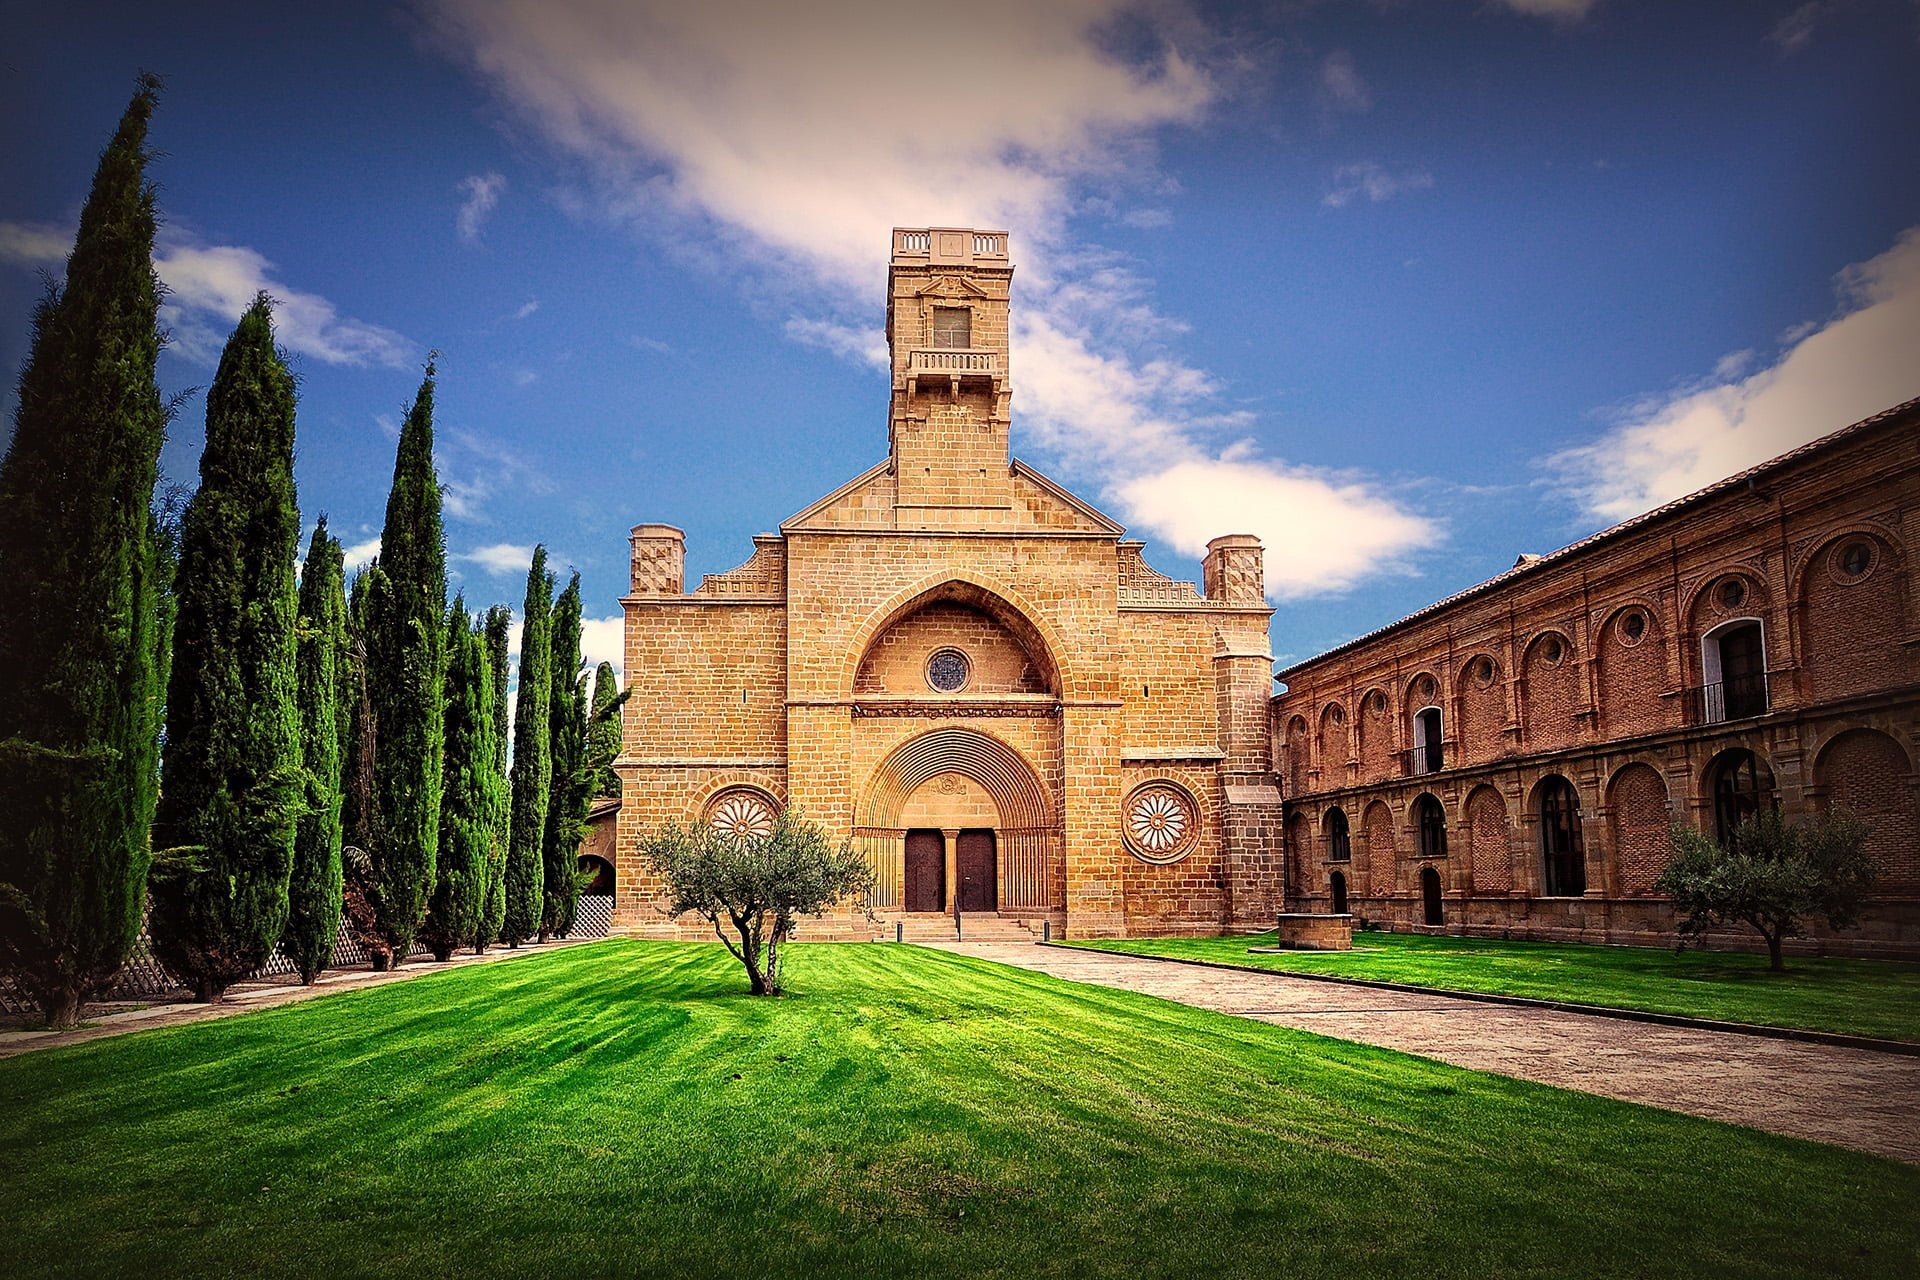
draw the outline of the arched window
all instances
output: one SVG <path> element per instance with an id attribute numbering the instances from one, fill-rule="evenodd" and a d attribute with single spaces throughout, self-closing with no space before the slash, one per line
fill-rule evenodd
<path id="1" fill-rule="evenodd" d="M 1417 857 L 1426 858 L 1440 858 L 1446 856 L 1446 821 L 1443 807 L 1435 797 L 1429 794 L 1421 794 L 1414 803 L 1414 813 Z"/>
<path id="2" fill-rule="evenodd" d="M 1436 870 L 1430 866 L 1422 869 L 1420 879 L 1423 903 L 1423 913 L 1424 923 L 1429 926 L 1438 926 L 1444 924 L 1444 915 L 1441 880 Z"/>
<path id="3" fill-rule="evenodd" d="M 1541 785 L 1539 796 L 1540 837 L 1545 875 L 1546 896 L 1579 896 L 1586 892 L 1584 846 L 1580 824 L 1577 792 L 1566 779 L 1551 775 Z"/>
<path id="4" fill-rule="evenodd" d="M 1702 718 L 1707 724 L 1765 715 L 1769 706 L 1762 626 L 1757 619 L 1739 619 L 1716 628 L 1704 638 L 1702 652 L 1703 684 Z M 1729 584 L 1738 584 L 1739 579 L 1729 579 Z"/>
<path id="5" fill-rule="evenodd" d="M 1348 913 L 1347 888 L 1346 876 L 1341 871 L 1334 871 L 1330 877 L 1330 885 L 1333 914 L 1343 915 Z"/>
<path id="6" fill-rule="evenodd" d="M 1437 772 L 1443 768 L 1441 710 L 1436 706 L 1430 706 L 1417 712 L 1414 719 L 1414 744 L 1412 750 L 1412 773 L 1419 774 Z"/>
<path id="7" fill-rule="evenodd" d="M 1762 809 L 1773 805 L 1773 779 L 1770 769 L 1750 750 L 1742 748 L 1726 752 L 1713 763 L 1711 777 L 1715 838 L 1721 845 L 1728 845 L 1739 825 Z"/>
<path id="8" fill-rule="evenodd" d="M 1327 857 L 1333 861 L 1349 861 L 1351 857 L 1350 826 L 1344 811 L 1337 806 L 1327 811 L 1323 827 Z"/>

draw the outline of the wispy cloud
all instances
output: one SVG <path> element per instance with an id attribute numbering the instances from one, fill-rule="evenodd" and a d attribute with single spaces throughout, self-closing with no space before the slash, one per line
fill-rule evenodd
<path id="1" fill-rule="evenodd" d="M 688 5 L 661 0 L 432 0 L 443 38 L 559 146 L 587 161 L 605 210 L 693 252 L 749 267 L 758 295 L 788 298 L 787 336 L 868 366 L 883 361 L 884 343 L 875 329 L 889 229 L 895 225 L 968 225 L 1011 229 L 1024 285 L 1015 321 L 1016 429 L 1073 483 L 1094 487 L 1128 519 L 1189 549 L 1188 522 L 1143 483 L 1185 463 L 1222 484 L 1232 475 L 1309 490 L 1360 522 L 1385 509 L 1402 517 L 1381 527 L 1371 571 L 1389 570 L 1421 523 L 1379 491 L 1229 447 L 1255 424 L 1218 408 L 1221 388 L 1172 349 L 1183 326 L 1156 309 L 1146 282 L 1075 231 L 1074 216 L 1100 200 L 1110 211 L 1145 193 L 1158 203 L 1174 189 L 1154 168 L 1155 133 L 1204 121 L 1220 101 L 1234 55 L 1191 9 L 1163 0 L 979 0 L 966 11 L 970 28 L 993 33 L 992 62 L 930 55 L 926 34 L 954 21 L 952 7 L 929 0 L 772 6 L 737 0 Z M 1298 522 L 1246 503 L 1243 525 L 1210 532 L 1256 532 L 1269 540 L 1270 587 L 1290 594 L 1342 589 L 1370 571 L 1303 538 Z M 1205 492 L 1180 490 L 1196 522 L 1219 510 Z M 899 106 L 913 100 L 945 103 L 937 119 Z"/>
<path id="2" fill-rule="evenodd" d="M 414 362 L 415 346 L 393 330 L 340 315 L 334 304 L 320 295 L 292 287 L 274 278 L 275 264 L 255 250 L 240 246 L 203 244 L 177 229 L 164 229 L 155 250 L 155 268 L 168 290 L 161 316 L 171 333 L 173 351 L 203 364 L 215 364 L 234 325 L 256 295 L 264 291 L 274 299 L 275 337 L 284 348 L 335 365 L 405 368 Z M 62 266 L 74 240 L 72 231 L 42 224 L 0 223 L 0 259 L 18 265 L 58 270 Z"/>
<path id="3" fill-rule="evenodd" d="M 456 554 L 453 558 L 458 561 L 475 564 L 493 575 L 525 574 L 532 560 L 534 547 L 507 543 L 497 543 L 489 545 L 474 547 L 471 551 Z"/>
<path id="4" fill-rule="evenodd" d="M 1319 78 L 1319 95 L 1322 103 L 1329 108 L 1359 113 L 1367 111 L 1372 105 L 1371 92 L 1349 53 L 1343 50 L 1335 50 L 1322 61 Z"/>
<path id="5" fill-rule="evenodd" d="M 453 518 L 481 523 L 489 522 L 489 503 L 503 492 L 518 491 L 541 497 L 554 493 L 558 487 L 546 471 L 514 447 L 494 437 L 470 429 L 456 428 L 439 433 L 436 454 L 444 511 Z"/>
<path id="6" fill-rule="evenodd" d="M 512 318 L 517 321 L 524 320 L 530 317 L 540 309 L 541 303 L 539 299 L 530 299 L 519 307 L 513 314 Z"/>
<path id="7" fill-rule="evenodd" d="M 1363 197 L 1367 202 L 1378 203 L 1406 192 L 1429 189 L 1434 185 L 1434 178 L 1424 170 L 1411 169 L 1395 173 L 1374 162 L 1361 162 L 1344 166 L 1335 171 L 1330 188 L 1322 199 L 1325 205 L 1339 209 Z"/>
<path id="8" fill-rule="evenodd" d="M 1588 513 L 1615 520 L 1637 514 L 1920 394 L 1920 346 L 1920 225 L 1906 230 L 1887 252 L 1843 270 L 1837 278 L 1838 308 L 1828 321 L 1791 330 L 1771 362 L 1749 373 L 1760 357 L 1744 351 L 1722 359 L 1713 374 L 1696 383 L 1637 401 L 1614 414 L 1614 424 L 1599 440 L 1549 459 L 1550 470 Z"/>
<path id="9" fill-rule="evenodd" d="M 507 179 L 496 171 L 484 174 L 471 175 L 461 180 L 457 187 L 464 197 L 456 216 L 456 226 L 460 239 L 467 244 L 478 243 L 486 220 L 497 204 L 507 184 Z"/>
<path id="10" fill-rule="evenodd" d="M 1499 0 L 1507 9 L 1523 15 L 1543 17 L 1570 22 L 1582 19 L 1597 6 L 1599 0 Z"/>

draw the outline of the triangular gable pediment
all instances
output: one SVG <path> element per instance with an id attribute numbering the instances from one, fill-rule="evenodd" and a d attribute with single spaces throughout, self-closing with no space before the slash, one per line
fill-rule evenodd
<path id="1" fill-rule="evenodd" d="M 989 297 L 987 292 L 964 277 L 948 276 L 940 276 L 929 281 L 914 291 L 914 297 L 924 297 L 929 295 L 952 296 L 957 294 L 983 298 Z"/>
<path id="2" fill-rule="evenodd" d="M 998 516 L 990 517 L 984 527 L 1010 531 L 1120 537 L 1125 527 L 1024 463 L 1014 459 L 1010 467 L 1012 504 Z M 780 526 L 782 533 L 853 530 L 889 533 L 895 529 L 897 487 L 890 463 L 883 461 L 784 521 Z M 977 509 L 966 509 L 975 513 L 956 523 L 955 532 L 974 532 L 983 529 Z M 935 531 L 923 522 L 912 526 L 919 532 Z"/>

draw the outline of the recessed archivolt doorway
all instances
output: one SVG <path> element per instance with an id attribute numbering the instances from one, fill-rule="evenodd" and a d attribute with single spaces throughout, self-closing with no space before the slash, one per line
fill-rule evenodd
<path id="1" fill-rule="evenodd" d="M 1048 910 L 1064 905 L 1058 874 L 1061 834 L 1051 799 L 1034 768 L 1011 745 L 976 730 L 948 727 L 930 731 L 900 745 L 874 770 L 856 807 L 854 837 L 877 873 L 872 905 L 878 911 L 908 910 L 908 832 L 917 835 L 916 855 L 930 857 L 930 834 L 940 833 L 943 847 L 964 834 L 967 840 L 959 851 L 978 858 L 991 843 L 991 896 L 983 899 L 977 877 L 970 888 L 963 859 L 954 888 L 963 909 Z M 940 907 L 927 907 L 931 869 L 916 867 L 913 910 L 941 909 L 952 904 L 941 889 Z"/>

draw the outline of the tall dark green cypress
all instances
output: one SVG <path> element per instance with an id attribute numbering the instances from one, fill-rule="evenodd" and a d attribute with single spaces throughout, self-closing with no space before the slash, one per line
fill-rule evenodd
<path id="1" fill-rule="evenodd" d="M 375 731 L 373 786 L 379 821 L 370 833 L 370 905 L 374 915 L 376 969 L 399 964 L 409 955 L 434 882 L 443 765 L 446 579 L 441 497 L 432 459 L 435 367 L 431 362 L 401 431 L 378 561 L 388 589 L 370 596 L 367 629 L 367 677 Z"/>
<path id="2" fill-rule="evenodd" d="M 349 732 L 347 611 L 342 544 L 329 534 L 322 516 L 312 536 L 302 572 L 299 596 L 299 635 L 296 659 L 306 806 L 297 829 L 289 897 L 289 915 L 281 946 L 298 968 L 303 983 L 311 984 L 331 963 L 340 924 L 343 891 L 342 852 L 343 759 Z"/>
<path id="3" fill-rule="evenodd" d="M 447 618 L 448 661 L 444 772 L 436 883 L 421 934 L 437 958 L 445 962 L 459 946 L 471 945 L 479 933 L 484 912 L 488 863 L 494 839 L 498 798 L 495 771 L 493 685 L 485 638 L 467 615 L 463 598 L 457 598 Z"/>
<path id="4" fill-rule="evenodd" d="M 274 346 L 270 304 L 263 293 L 248 308 L 226 345 L 207 399 L 207 427 L 198 488 L 182 516 L 162 788 L 153 830 L 158 857 L 152 878 L 150 931 L 155 956 L 205 1001 L 219 1001 L 229 985 L 264 964 L 286 926 L 295 834 L 303 802 L 295 661 L 297 596 L 294 570 L 299 522 L 293 477 L 295 384 Z"/>
<path id="5" fill-rule="evenodd" d="M 30 356 L 20 375 L 13 434 L 0 473 L 0 786 L 0 962 L 54 1026 L 74 1024 L 84 1000 L 114 978 L 138 934 L 150 855 L 150 826 L 157 794 L 156 750 L 163 690 L 155 676 L 161 638 L 151 504 L 167 414 L 155 382 L 159 285 L 151 260 L 155 213 L 144 145 L 160 82 L 144 76 L 98 166 L 61 287 L 51 287 L 34 313 Z"/>
<path id="6" fill-rule="evenodd" d="M 511 612 L 506 606 L 494 606 L 488 610 L 483 627 L 489 676 L 493 688 L 494 730 L 492 741 L 494 756 L 492 775 L 496 785 L 483 908 L 478 930 L 472 944 L 477 954 L 499 939 L 506 911 L 505 881 L 510 809 L 507 778 L 510 729 L 508 667 Z"/>
<path id="7" fill-rule="evenodd" d="M 591 771 L 590 797 L 619 796 L 621 789 L 619 779 L 612 766 L 622 747 L 622 727 L 619 709 L 621 698 L 617 674 L 611 663 L 603 661 L 597 665 L 593 685 L 589 734 L 588 767 Z"/>
<path id="8" fill-rule="evenodd" d="M 529 571 L 523 615 L 516 711 L 514 721 L 510 824 L 505 873 L 505 909 L 500 939 L 513 947 L 540 931 L 543 919 L 544 875 L 544 843 L 552 765 L 549 747 L 552 649 L 548 633 L 554 578 L 546 568 L 546 548 L 538 545 Z"/>
<path id="9" fill-rule="evenodd" d="M 543 839 L 544 887 L 540 940 L 544 942 L 551 935 L 567 936 L 573 922 L 578 896 L 578 850 L 589 800 L 589 779 L 585 776 L 587 709 L 580 648 L 583 610 L 579 574 L 575 572 L 557 602 L 548 629 L 552 649 L 549 740 L 550 766 L 549 803 Z"/>

